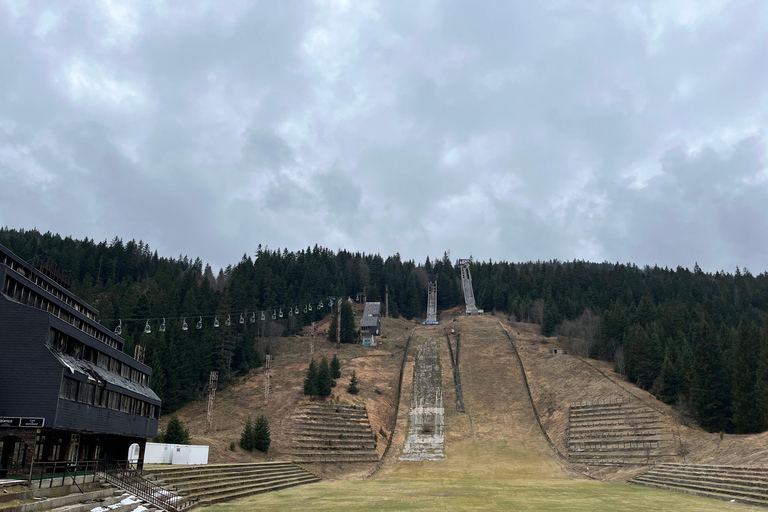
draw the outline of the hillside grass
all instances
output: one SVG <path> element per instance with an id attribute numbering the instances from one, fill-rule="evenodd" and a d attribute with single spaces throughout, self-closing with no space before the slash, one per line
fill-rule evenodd
<path id="1" fill-rule="evenodd" d="M 443 462 L 414 462 L 385 466 L 373 479 L 362 481 L 328 481 L 255 496 L 240 501 L 211 506 L 208 512 L 242 512 L 260 510 L 279 511 L 314 510 L 343 512 L 409 510 L 432 511 L 477 510 L 552 511 L 658 511 L 703 512 L 729 510 L 760 510 L 746 506 L 621 483 L 606 483 L 574 478 L 568 475 L 550 476 L 559 473 L 546 461 L 549 457 L 522 443 L 506 442 L 474 442 L 468 441 L 448 447 L 447 460 Z"/>
<path id="2" fill-rule="evenodd" d="M 402 462 L 397 460 L 403 444 L 412 389 L 413 363 L 417 344 L 413 342 L 407 361 L 393 445 L 381 470 L 368 480 L 328 480 L 209 507 L 209 512 L 324 510 L 339 512 L 409 510 L 445 512 L 459 510 L 568 511 L 610 512 L 621 511 L 659 511 L 704 512 L 730 510 L 760 510 L 748 506 L 622 483 L 608 483 L 590 479 L 574 471 L 555 456 L 539 431 L 533 418 L 514 353 L 497 323 L 491 318 L 458 318 L 448 326 L 462 332 L 461 367 L 462 383 L 467 413 L 456 412 L 451 365 L 447 349 L 440 350 L 446 427 L 445 461 Z M 445 327 L 419 327 L 415 336 L 430 335 L 440 337 Z"/>

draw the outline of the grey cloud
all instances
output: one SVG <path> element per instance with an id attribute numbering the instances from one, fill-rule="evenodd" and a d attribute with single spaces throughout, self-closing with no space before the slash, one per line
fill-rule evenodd
<path id="1" fill-rule="evenodd" d="M 689 12 L 670 2 L 598 2 L 471 3 L 455 0 L 441 3 L 373 2 L 369 4 L 231 4 L 201 3 L 128 5 L 125 18 L 113 17 L 97 2 L 0 4 L 0 224 L 47 229 L 77 236 L 141 238 L 165 254 L 189 253 L 221 267 L 261 244 L 299 249 L 313 244 L 421 258 L 451 249 L 453 255 L 472 254 L 481 259 L 589 258 L 691 266 L 695 260 L 709 270 L 742 266 L 761 272 L 767 223 L 764 125 L 768 111 L 764 96 L 768 80 L 763 51 L 768 41 L 768 8 L 762 2 L 733 0 L 719 7 L 693 3 Z"/>

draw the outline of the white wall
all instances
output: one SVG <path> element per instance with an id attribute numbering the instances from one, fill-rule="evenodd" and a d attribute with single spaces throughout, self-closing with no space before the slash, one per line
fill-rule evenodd
<path id="1" fill-rule="evenodd" d="M 146 445 L 144 463 L 149 464 L 195 465 L 208 463 L 209 446 L 199 445 L 187 445 L 156 443 L 148 442 Z"/>

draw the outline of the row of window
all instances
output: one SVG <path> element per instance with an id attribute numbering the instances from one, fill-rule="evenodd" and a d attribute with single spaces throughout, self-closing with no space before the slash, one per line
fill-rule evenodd
<path id="1" fill-rule="evenodd" d="M 4 294 L 23 304 L 46 311 L 70 324 L 94 338 L 120 351 L 121 347 L 116 340 L 66 310 L 17 281 L 10 276 L 7 276 L 3 291 Z"/>
<path id="2" fill-rule="evenodd" d="M 48 342 L 49 345 L 60 352 L 80 360 L 88 361 L 104 369 L 120 375 L 127 379 L 145 386 L 150 386 L 150 381 L 149 375 L 120 361 L 116 358 L 112 357 L 97 349 L 86 345 L 80 341 L 70 336 L 52 328 Z"/>
<path id="3" fill-rule="evenodd" d="M 94 313 L 84 306 L 72 299 L 69 295 L 62 293 L 63 292 L 38 275 L 29 271 L 17 262 L 10 258 L 10 256 L 2 254 L 2 261 L 5 265 L 13 269 L 45 290 L 83 314 L 92 319 L 96 319 Z"/>
<path id="4" fill-rule="evenodd" d="M 159 409 L 153 404 L 113 391 L 104 389 L 91 383 L 78 381 L 64 376 L 61 386 L 59 398 L 74 401 L 85 404 L 152 418 L 158 418 Z"/>

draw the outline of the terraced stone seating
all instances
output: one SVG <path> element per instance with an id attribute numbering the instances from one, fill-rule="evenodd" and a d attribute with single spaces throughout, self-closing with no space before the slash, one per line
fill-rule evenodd
<path id="1" fill-rule="evenodd" d="M 699 495 L 706 497 L 728 501 L 735 501 L 753 505 L 768 506 L 768 469 L 743 467 L 665 463 L 658 465 L 652 469 L 629 480 L 630 483 Z"/>
<path id="2" fill-rule="evenodd" d="M 606 403 L 572 405 L 569 412 L 568 451 L 569 459 L 574 462 L 603 465 L 632 464 L 645 464 L 674 460 L 672 436 L 661 424 L 659 416 L 654 410 L 638 402 L 613 401 Z"/>
<path id="3" fill-rule="evenodd" d="M 152 468 L 143 471 L 146 477 L 154 480 L 164 487 L 175 491 L 186 498 L 197 500 L 199 505 L 205 505 L 242 498 L 250 495 L 279 490 L 298 485 L 319 481 L 320 479 L 297 465 L 289 462 L 268 462 L 264 463 L 232 464 L 218 464 L 195 466 Z"/>
<path id="4" fill-rule="evenodd" d="M 318 403 L 304 405 L 293 417 L 293 429 L 291 433 L 293 441 L 289 455 L 295 462 L 371 462 L 379 460 L 376 450 L 376 441 L 372 433 L 366 410 L 349 406 Z"/>

